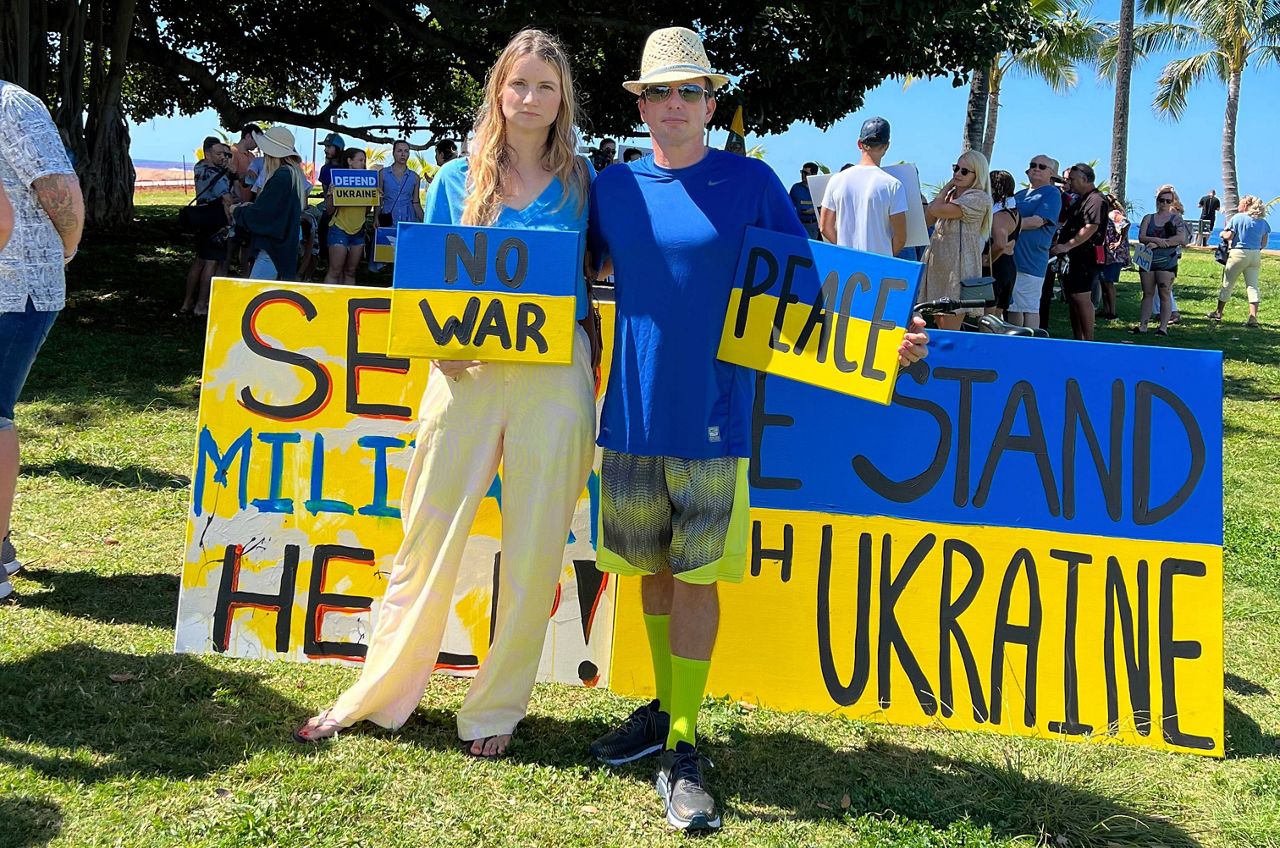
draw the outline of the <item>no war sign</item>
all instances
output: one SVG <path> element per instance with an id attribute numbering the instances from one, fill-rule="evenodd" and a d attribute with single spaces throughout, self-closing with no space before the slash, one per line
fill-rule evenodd
<path id="1" fill-rule="evenodd" d="M 750 227 L 742 248 L 717 356 L 725 361 L 885 404 L 891 399 L 897 375 L 897 350 L 908 327 L 916 291 L 923 274 L 923 265 Z"/>
<path id="2" fill-rule="evenodd" d="M 331 174 L 331 189 L 334 206 L 368 206 L 376 204 L 379 198 L 378 185 L 378 172 L 373 170 L 351 169 L 332 169 Z"/>
<path id="3" fill-rule="evenodd" d="M 543 230 L 464 227 L 432 224 L 400 223 L 397 231 L 388 353 L 398 356 L 489 361 L 517 361 L 565 364 L 572 361 L 576 285 L 582 274 L 577 233 Z"/>

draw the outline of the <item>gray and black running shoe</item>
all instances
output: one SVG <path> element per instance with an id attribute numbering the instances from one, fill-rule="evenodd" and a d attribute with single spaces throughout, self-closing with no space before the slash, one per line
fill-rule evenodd
<path id="1" fill-rule="evenodd" d="M 675 750 L 664 750 L 660 760 L 660 766 L 656 781 L 656 789 L 666 806 L 666 817 L 669 824 L 682 831 L 703 832 L 718 830 L 722 823 L 715 807 L 715 801 L 705 787 L 702 774 L 702 762 L 704 758 L 694 746 L 682 741 L 677 743 Z"/>
<path id="2" fill-rule="evenodd" d="M 17 553 L 11 541 L 10 535 L 6 534 L 0 542 L 0 578 L 10 577 L 22 569 L 22 564 L 18 559 Z"/>
<path id="3" fill-rule="evenodd" d="M 638 708 L 615 729 L 595 740 L 590 747 L 591 754 L 599 761 L 614 766 L 629 763 L 660 752 L 665 746 L 670 724 L 670 715 L 659 710 L 659 701 L 655 700 Z"/>

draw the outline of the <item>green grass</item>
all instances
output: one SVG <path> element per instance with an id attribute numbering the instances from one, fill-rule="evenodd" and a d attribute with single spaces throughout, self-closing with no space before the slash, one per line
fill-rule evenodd
<path id="1" fill-rule="evenodd" d="M 35 368 L 20 413 L 26 465 L 15 514 L 15 537 L 31 568 L 15 582 L 23 601 L 0 609 L 0 845 L 213 846 L 676 845 L 681 840 L 666 829 L 647 766 L 605 771 L 587 761 L 585 744 L 633 705 L 606 692 L 539 685 L 512 759 L 489 764 L 465 758 L 455 744 L 452 717 L 466 684 L 437 678 L 418 715 L 399 735 L 356 731 L 317 751 L 287 742 L 291 728 L 353 681 L 350 669 L 171 655 L 202 340 L 199 326 L 173 320 L 189 255 L 175 225 L 173 207 L 139 205 L 137 226 L 89 241 L 72 267 L 70 301 Z M 1280 600 L 1276 508 L 1280 485 L 1280 325 L 1246 332 L 1242 299 L 1220 327 L 1199 318 L 1213 306 L 1218 269 L 1205 254 L 1186 258 L 1178 290 L 1185 318 L 1168 341 L 1125 333 L 1136 314 L 1136 279 L 1127 274 L 1120 287 L 1123 321 L 1098 336 L 1119 343 L 1221 347 L 1226 353 L 1226 760 L 1218 761 L 1137 750 L 899 728 L 708 701 L 702 727 L 715 763 L 712 785 L 726 807 L 724 844 L 909 846 L 1108 845 L 1280 846 Z M 1280 261 L 1267 259 L 1264 291 L 1280 285 Z"/>

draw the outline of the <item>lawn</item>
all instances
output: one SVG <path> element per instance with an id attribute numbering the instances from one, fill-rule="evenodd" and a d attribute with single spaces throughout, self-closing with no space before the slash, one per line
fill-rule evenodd
<path id="1" fill-rule="evenodd" d="M 25 464 L 14 520 L 14 537 L 30 569 L 14 580 L 22 601 L 0 608 L 0 846 L 166 846 L 673 845 L 647 765 L 608 771 L 588 761 L 586 743 L 635 705 L 607 692 L 539 685 L 512 759 L 490 763 L 466 758 L 455 742 L 452 717 L 467 684 L 438 677 L 418 713 L 401 733 L 355 732 L 320 750 L 289 743 L 290 730 L 353 680 L 353 670 L 171 654 L 203 338 L 201 325 L 173 318 L 190 253 L 176 226 L 177 193 L 146 197 L 133 227 L 88 240 L 70 271 L 69 302 L 31 376 L 20 414 Z M 724 844 L 905 846 L 1110 845 L 1280 846 L 1280 588 L 1276 506 L 1280 497 L 1280 315 L 1263 314 L 1263 329 L 1245 329 L 1242 293 L 1220 326 L 1202 318 L 1215 301 L 1219 270 L 1206 253 L 1185 258 L 1177 294 L 1185 318 L 1167 340 L 1127 334 L 1137 312 L 1137 276 L 1126 273 L 1121 285 L 1121 321 L 1098 332 L 1108 342 L 1223 348 L 1226 356 L 1226 759 L 1220 761 L 1130 749 L 909 729 L 708 701 L 702 730 L 715 765 L 709 779 L 726 809 Z M 1264 292 L 1280 286 L 1280 260 L 1266 260 Z"/>

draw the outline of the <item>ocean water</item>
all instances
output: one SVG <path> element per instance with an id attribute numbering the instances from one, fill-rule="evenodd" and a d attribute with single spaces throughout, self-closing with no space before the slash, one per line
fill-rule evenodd
<path id="1" fill-rule="evenodd" d="M 1219 220 L 1211 232 L 1208 242 L 1208 246 L 1216 246 L 1220 240 L 1219 235 L 1225 224 Z M 1139 230 L 1140 218 L 1139 221 L 1132 223 L 1129 230 L 1129 238 L 1131 242 L 1136 243 L 1139 237 Z"/>

